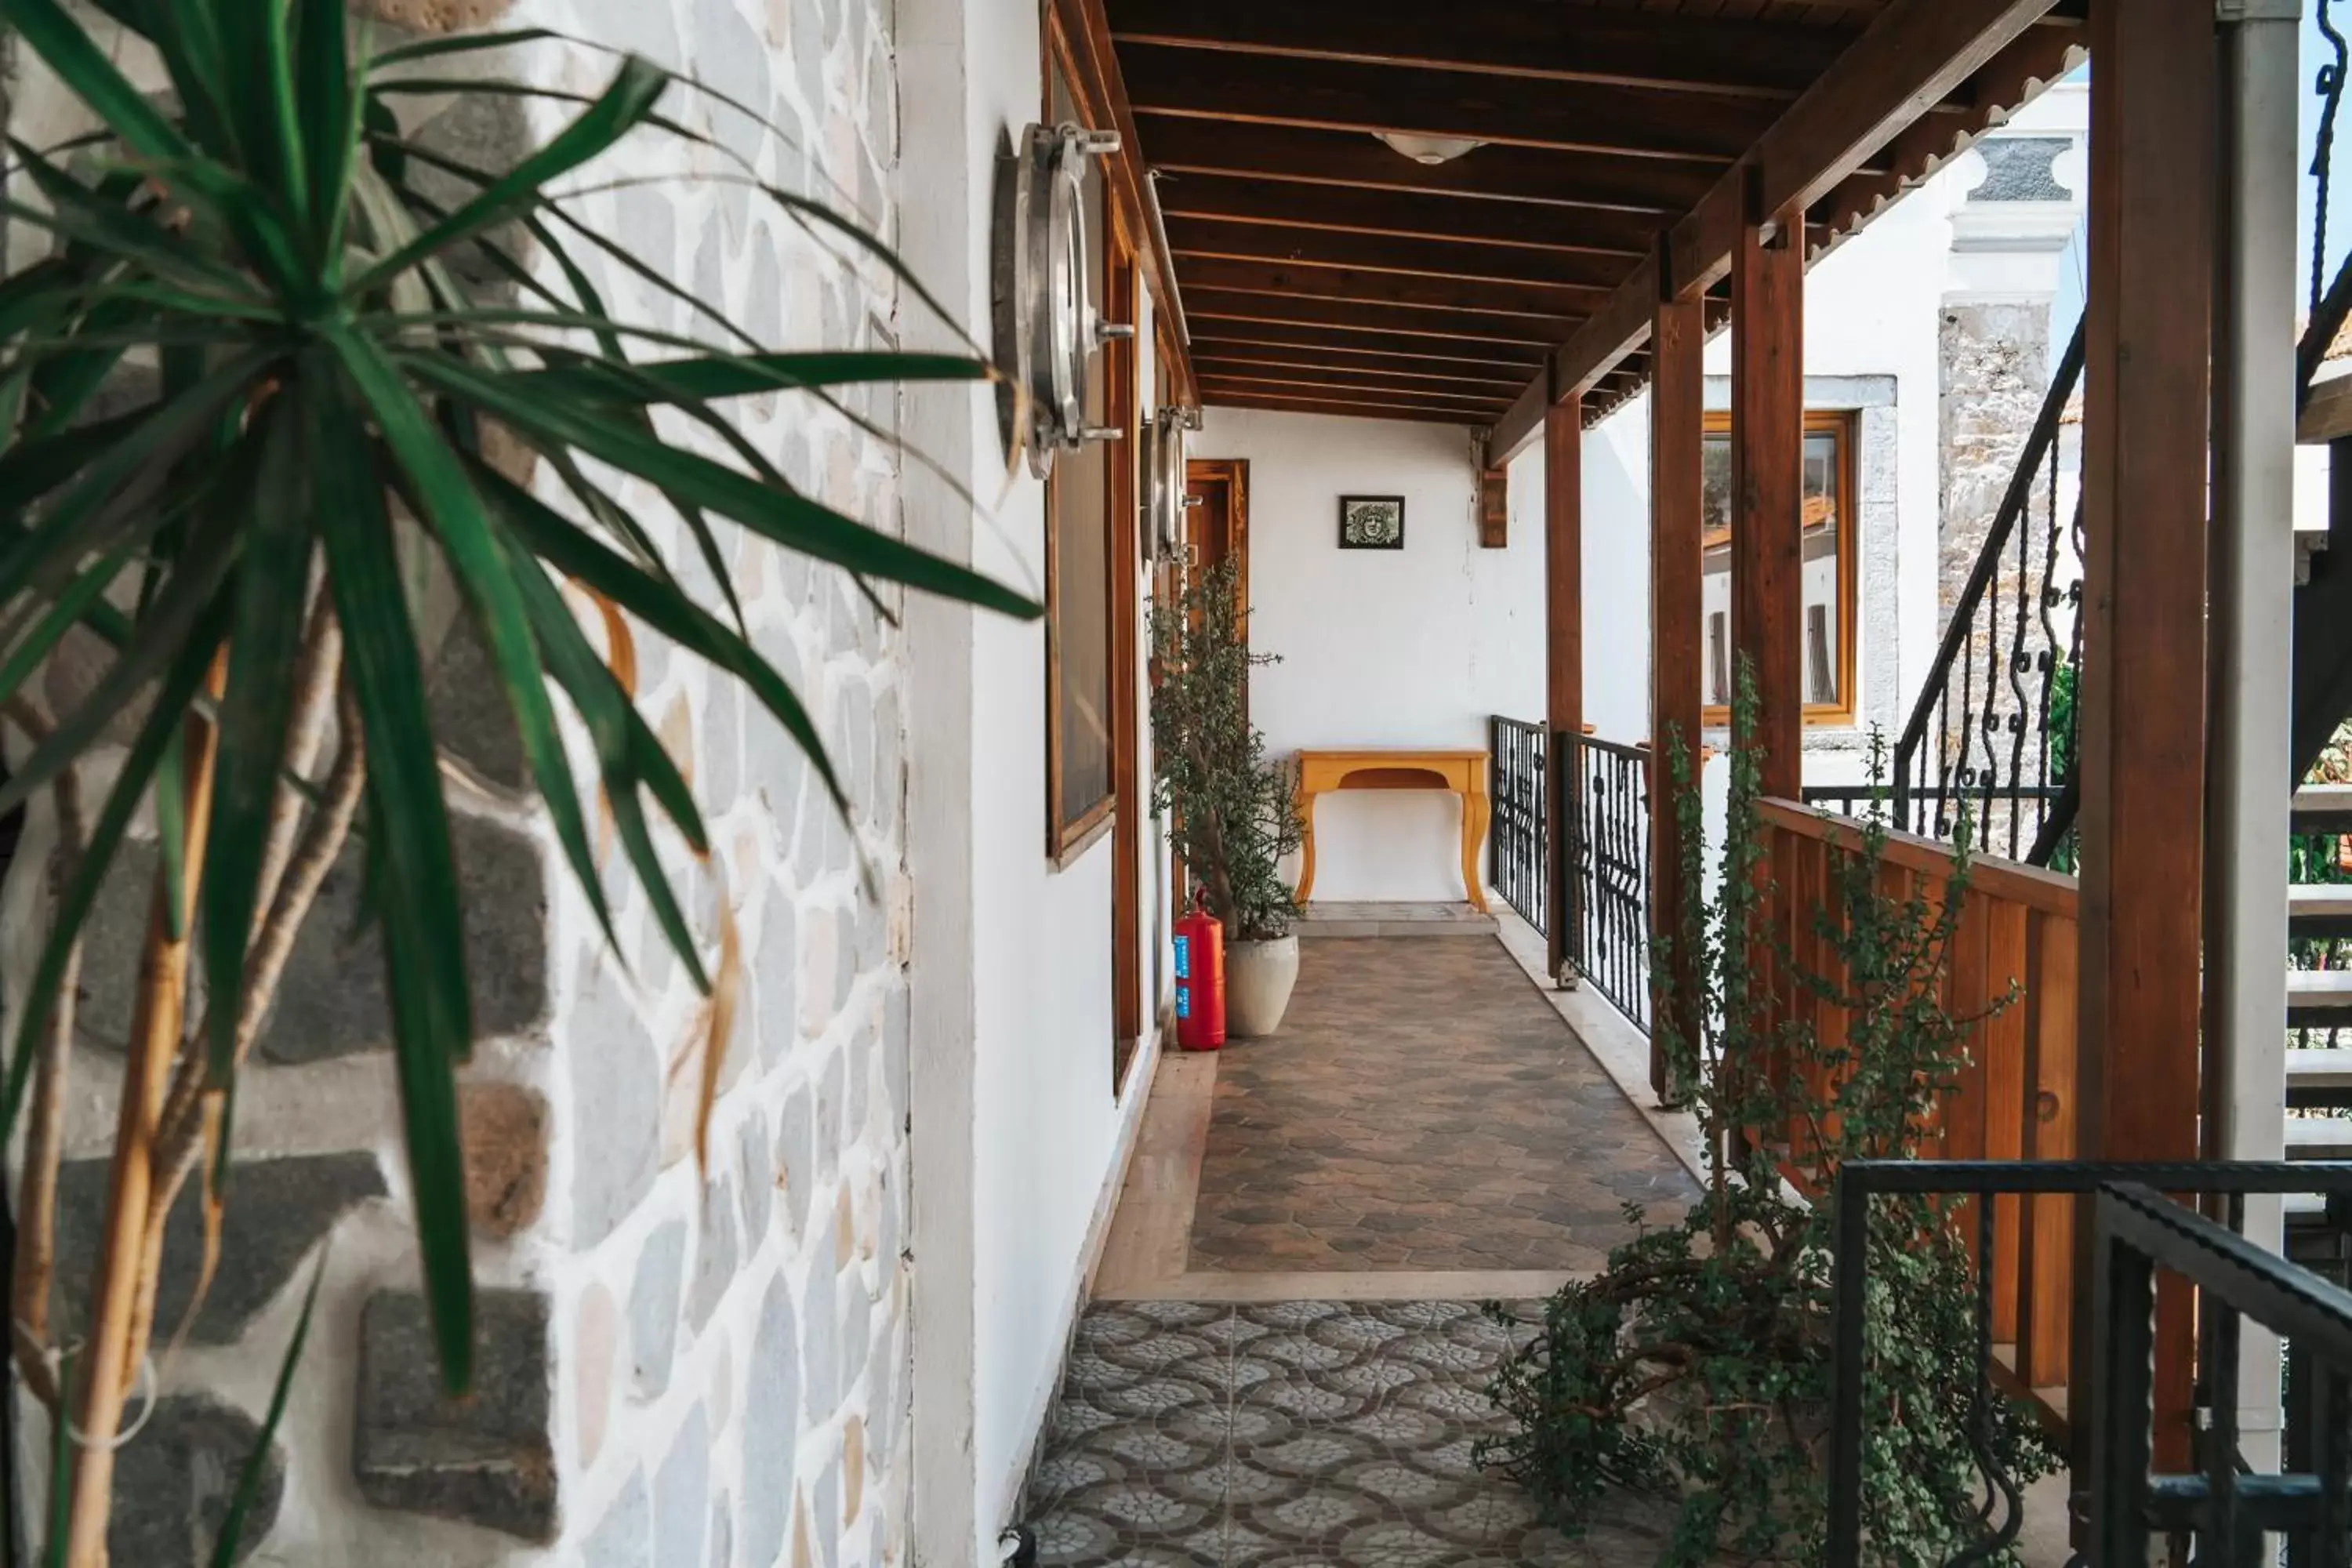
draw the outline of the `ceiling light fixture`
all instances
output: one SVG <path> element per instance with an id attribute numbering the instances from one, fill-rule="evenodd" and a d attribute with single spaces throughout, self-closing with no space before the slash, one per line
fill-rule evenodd
<path id="1" fill-rule="evenodd" d="M 1435 165 L 1454 160 L 1486 143 L 1475 139 L 1424 136 L 1408 133 L 1379 132 L 1372 134 L 1396 152 L 1423 165 Z"/>

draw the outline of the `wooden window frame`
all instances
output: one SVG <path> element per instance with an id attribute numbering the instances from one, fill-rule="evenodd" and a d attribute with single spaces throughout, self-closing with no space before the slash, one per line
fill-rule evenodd
<path id="1" fill-rule="evenodd" d="M 1860 708 L 1856 685 L 1859 665 L 1856 642 L 1862 515 L 1857 450 L 1860 433 L 1859 411 L 1851 409 L 1808 409 L 1804 415 L 1803 432 L 1806 437 L 1830 433 L 1837 439 L 1837 468 L 1842 507 L 1838 537 L 1839 632 L 1838 702 L 1805 702 L 1802 722 L 1810 729 L 1854 728 Z M 1708 410 L 1704 418 L 1702 439 L 1729 436 L 1733 426 L 1729 410 Z M 1732 720 L 1728 705 L 1703 704 L 1700 721 L 1705 729 L 1727 729 Z M 1712 531 L 1702 531 L 1702 553 L 1715 542 Z M 1801 637 L 1804 623 L 1801 615 L 1798 622 Z"/>
<path id="2" fill-rule="evenodd" d="M 1063 595 L 1072 585 L 1062 581 L 1059 549 L 1063 495 L 1070 479 L 1066 465 L 1057 460 L 1045 480 L 1045 516 L 1046 676 L 1045 686 L 1046 757 L 1046 854 L 1057 871 L 1074 864 L 1112 830 L 1117 811 L 1119 738 L 1115 714 L 1119 672 L 1116 667 L 1118 595 L 1117 503 L 1119 453 L 1111 453 L 1104 461 L 1104 574 L 1095 590 L 1103 595 L 1106 663 L 1111 665 L 1104 694 L 1110 763 L 1103 796 L 1074 813 L 1063 796 L 1063 673 L 1059 630 Z M 1079 115 L 1092 123 L 1100 118 L 1088 102 L 1076 61 L 1060 27 L 1045 26 L 1045 76 L 1042 85 L 1043 111 L 1049 121 L 1055 117 L 1055 74 Z M 1117 307 L 1111 292 L 1119 271 L 1116 254 L 1124 237 L 1107 179 L 1102 189 L 1103 238 L 1096 281 L 1106 305 Z M 1117 416 L 1122 404 L 1115 380 L 1106 383 L 1105 414 Z M 1106 348 L 1106 366 L 1118 363 Z"/>

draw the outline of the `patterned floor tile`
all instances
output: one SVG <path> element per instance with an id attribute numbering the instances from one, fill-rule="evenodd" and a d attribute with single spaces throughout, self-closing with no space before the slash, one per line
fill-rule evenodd
<path id="1" fill-rule="evenodd" d="M 1696 1193 L 1686 1173 L 1536 991 L 1499 942 L 1469 938 L 1425 941 L 1331 938 L 1303 948 L 1300 981 L 1283 1029 L 1269 1037 L 1233 1040 L 1223 1052 L 1191 1240 L 1191 1268 L 1206 1271 L 1596 1269 L 1634 1231 L 1622 1211 L 1632 1202 L 1654 1223 L 1676 1215 Z"/>
<path id="2" fill-rule="evenodd" d="M 1030 1492 L 1045 1563 L 1068 1568 L 1628 1568 L 1654 1562 L 1660 1539 L 1637 1500 L 1612 1508 L 1588 1540 L 1570 1542 L 1538 1525 L 1531 1501 L 1509 1481 L 1475 1467 L 1473 1446 L 1501 1425 L 1485 1385 L 1517 1331 L 1464 1302 L 1339 1303 L 1301 1301 L 1183 1310 L 1098 1306 L 1088 1310 Z M 1211 1373 L 1222 1379 L 1211 1400 L 1174 1396 L 1170 1385 L 1198 1389 Z"/>

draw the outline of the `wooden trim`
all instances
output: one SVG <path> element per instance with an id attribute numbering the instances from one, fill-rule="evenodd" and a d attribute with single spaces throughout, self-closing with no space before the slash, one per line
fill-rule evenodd
<path id="1" fill-rule="evenodd" d="M 1139 1039 L 1146 1014 L 1142 957 L 1142 829 L 1146 810 L 1139 771 L 1140 746 L 1139 622 L 1141 562 L 1139 467 L 1142 450 L 1139 343 L 1132 338 L 1106 344 L 1103 362 L 1109 375 L 1107 422 L 1124 431 L 1119 449 L 1107 455 L 1111 599 L 1110 639 L 1112 784 L 1116 805 L 1111 910 L 1114 1040 Z M 1114 216 L 1107 291 L 1108 319 L 1139 324 L 1139 276 L 1134 240 Z"/>
<path id="2" fill-rule="evenodd" d="M 1129 234 L 1141 237 L 1140 249 L 1149 256 L 1153 295 L 1159 312 L 1181 321 L 1182 304 L 1172 255 L 1157 243 L 1151 220 L 1152 200 L 1139 139 L 1101 0 L 1040 0 L 1045 8 L 1043 31 L 1050 55 L 1062 60 L 1071 93 L 1094 124 L 1118 132 L 1122 149 L 1106 160 L 1110 191 Z M 1188 348 L 1180 331 L 1173 364 L 1178 396 L 1186 405 L 1198 406 L 1199 397 Z"/>
<path id="3" fill-rule="evenodd" d="M 1974 854 L 1970 858 L 1969 891 L 2055 917 L 2074 921 L 2080 913 L 2082 892 L 2078 879 L 2025 863 Z M 1781 828 L 1802 837 L 1853 847 L 1859 845 L 1862 824 L 1857 819 L 1790 800 L 1768 797 L 1759 801 L 1759 821 L 1766 826 Z M 1916 874 L 1948 876 L 1956 859 L 1951 845 L 1892 828 L 1886 831 L 1885 863 Z"/>
<path id="4" fill-rule="evenodd" d="M 1857 649 L 1861 512 L 1858 482 L 1859 417 L 1857 409 L 1818 409 L 1805 412 L 1802 435 L 1832 434 L 1837 438 L 1840 497 L 1839 565 L 1839 702 L 1823 704 L 1807 700 L 1802 710 L 1807 728 L 1849 728 L 1856 723 L 1858 658 Z M 1705 437 L 1726 436 L 1732 430 L 1732 416 L 1728 409 L 1707 412 L 1703 427 Z M 1701 722 L 1708 728 L 1728 727 L 1731 717 L 1728 706 L 1704 701 Z M 1703 550 L 1712 535 L 1702 534 Z"/>
<path id="5" fill-rule="evenodd" d="M 1100 799 L 1073 812 L 1063 795 L 1061 608 L 1064 594 L 1074 585 L 1064 583 L 1058 551 L 1064 496 L 1069 480 L 1067 462 L 1056 461 L 1045 480 L 1045 530 L 1046 676 L 1045 685 L 1046 855 L 1058 869 L 1073 862 L 1104 832 L 1115 814 L 1118 739 L 1113 713 L 1118 684 L 1116 668 L 1110 669 L 1104 712 L 1110 726 L 1109 747 L 1113 784 Z M 1076 100 L 1079 89 L 1055 38 L 1049 38 L 1042 86 L 1043 112 L 1049 121 L 1054 116 L 1056 68 L 1063 72 L 1061 84 Z M 1104 193 L 1104 251 L 1096 285 L 1108 300 L 1120 223 L 1107 181 Z M 1107 664 L 1116 630 L 1113 575 L 1107 568 L 1117 548 L 1107 531 L 1105 542 L 1106 571 L 1098 590 L 1104 595 Z M 1104 527 L 1110 530 L 1111 476 L 1118 463 L 1105 455 Z M 1107 398 L 1116 395 L 1115 384 L 1107 384 Z M 1081 100 L 1078 111 L 1090 113 Z"/>
<path id="6" fill-rule="evenodd" d="M 1066 870 L 1085 857 L 1113 827 L 1117 814 L 1115 797 L 1107 795 L 1098 804 L 1069 826 L 1057 847 L 1049 853 L 1049 861 L 1056 872 Z"/>

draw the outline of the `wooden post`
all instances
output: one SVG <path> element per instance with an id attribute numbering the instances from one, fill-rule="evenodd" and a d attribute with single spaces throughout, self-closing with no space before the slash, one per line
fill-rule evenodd
<path id="1" fill-rule="evenodd" d="M 1577 829 L 1577 816 L 1570 810 L 1572 747 L 1582 731 L 1581 549 L 1581 397 L 1574 395 L 1549 405 L 1545 424 L 1545 549 L 1547 596 L 1546 673 L 1549 773 L 1547 794 L 1547 842 L 1550 848 L 1547 917 L 1549 969 L 1554 983 L 1560 983 L 1576 945 L 1570 938 L 1581 913 L 1577 887 L 1570 875 L 1569 835 Z"/>
<path id="2" fill-rule="evenodd" d="M 1480 547 L 1489 549 L 1507 549 L 1508 542 L 1508 467 L 1495 467 L 1483 469 L 1481 475 L 1478 526 Z"/>
<path id="3" fill-rule="evenodd" d="M 2212 0 L 2094 0 L 2084 485 L 2086 549 L 2080 755 L 2082 931 L 2078 1042 L 2084 1157 L 2106 1160 L 2195 1160 L 2198 1156 L 2203 799 L 2209 403 L 2214 269 L 2217 49 Z M 2157 1459 L 2168 1469 L 2187 1463 L 2192 1347 L 2185 1290 L 2161 1296 L 2158 1323 Z"/>
<path id="4" fill-rule="evenodd" d="M 1701 767 L 1702 656 L 1702 456 L 1704 431 L 1703 301 L 1697 298 L 1660 301 L 1653 331 L 1651 465 L 1653 681 L 1651 773 L 1653 917 L 1654 932 L 1673 939 L 1680 932 L 1685 913 L 1685 868 L 1675 779 L 1676 755 L 1684 758 L 1690 789 L 1697 789 Z M 1696 955 L 1676 941 L 1662 979 L 1674 997 L 1657 996 L 1653 1013 L 1651 1081 L 1663 1101 L 1677 1099 L 1691 1087 L 1669 1083 L 1663 1043 L 1670 1031 L 1686 1042 L 1696 1040 L 1696 1017 L 1684 1009 L 1698 991 Z"/>
<path id="5" fill-rule="evenodd" d="M 1786 215 L 1769 238 L 1752 215 L 1740 230 L 1732 258 L 1732 631 L 1737 655 L 1753 668 L 1760 706 L 1755 738 L 1765 752 L 1760 781 L 1765 795 L 1794 800 L 1802 793 L 1801 632 L 1802 619 L 1803 266 L 1801 214 Z"/>

